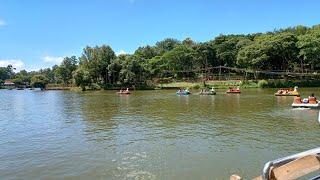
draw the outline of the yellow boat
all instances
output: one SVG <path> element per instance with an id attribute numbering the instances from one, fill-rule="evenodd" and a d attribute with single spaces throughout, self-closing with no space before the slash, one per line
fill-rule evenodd
<path id="1" fill-rule="evenodd" d="M 293 90 L 291 89 L 283 89 L 283 88 L 278 90 L 275 94 L 275 96 L 296 96 L 300 95 L 300 94 L 297 89 L 298 89 L 297 85 Z"/>

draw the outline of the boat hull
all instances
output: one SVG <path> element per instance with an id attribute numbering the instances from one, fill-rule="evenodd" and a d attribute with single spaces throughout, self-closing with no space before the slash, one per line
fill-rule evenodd
<path id="1" fill-rule="evenodd" d="M 225 93 L 232 94 L 240 94 L 242 92 L 240 91 L 228 91 Z"/>
<path id="2" fill-rule="evenodd" d="M 294 108 L 312 108 L 316 109 L 320 108 L 320 103 L 315 104 L 305 103 L 293 103 L 292 106 Z"/>
<path id="3" fill-rule="evenodd" d="M 216 95 L 216 92 L 200 92 L 199 95 Z"/>
<path id="4" fill-rule="evenodd" d="M 132 93 L 130 92 L 117 92 L 117 94 L 119 94 L 128 95 Z"/>
<path id="5" fill-rule="evenodd" d="M 190 95 L 192 93 L 188 92 L 176 92 L 177 95 Z"/>
<path id="6" fill-rule="evenodd" d="M 275 93 L 275 96 L 298 96 L 300 94 L 281 94 Z"/>

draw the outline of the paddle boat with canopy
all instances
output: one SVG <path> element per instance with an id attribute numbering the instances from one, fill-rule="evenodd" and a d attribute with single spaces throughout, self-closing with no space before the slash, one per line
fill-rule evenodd
<path id="1" fill-rule="evenodd" d="M 237 94 L 241 93 L 240 88 L 239 87 L 235 88 L 233 87 L 229 87 L 229 88 L 226 92 L 226 93 L 233 94 Z"/>
<path id="2" fill-rule="evenodd" d="M 199 94 L 200 95 L 216 95 L 216 92 L 214 88 L 212 87 L 210 90 L 206 89 L 202 89 Z"/>
<path id="3" fill-rule="evenodd" d="M 296 96 L 300 95 L 298 91 L 298 87 L 296 86 L 295 85 L 294 89 L 290 88 L 289 89 L 287 88 L 283 89 L 283 88 L 278 90 L 275 94 L 275 96 Z"/>

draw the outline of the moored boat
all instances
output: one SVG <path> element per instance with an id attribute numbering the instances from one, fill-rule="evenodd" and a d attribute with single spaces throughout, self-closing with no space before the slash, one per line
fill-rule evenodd
<path id="1" fill-rule="evenodd" d="M 233 94 L 237 94 L 241 93 L 240 88 L 239 87 L 235 88 L 231 88 L 231 86 L 226 92 L 226 93 Z"/>
<path id="2" fill-rule="evenodd" d="M 291 89 L 279 89 L 275 94 L 275 96 L 296 96 L 300 95 L 298 91 L 298 87 L 296 85 L 293 90 Z"/>

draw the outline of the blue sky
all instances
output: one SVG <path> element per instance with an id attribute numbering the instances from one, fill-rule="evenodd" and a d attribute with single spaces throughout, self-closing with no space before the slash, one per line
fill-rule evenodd
<path id="1" fill-rule="evenodd" d="M 80 56 L 83 48 L 87 45 L 95 45 L 108 44 L 118 53 L 123 52 L 132 53 L 137 48 L 148 44 L 152 45 L 165 38 L 170 37 L 182 40 L 189 37 L 196 41 L 207 41 L 220 34 L 263 32 L 285 27 L 299 25 L 311 26 L 320 23 L 320 1 L 313 0 L 205 0 L 77 0 L 0 0 L 0 67 L 12 62 L 19 69 L 36 70 L 40 68 L 49 67 L 60 62 L 64 56 L 76 55 Z"/>

